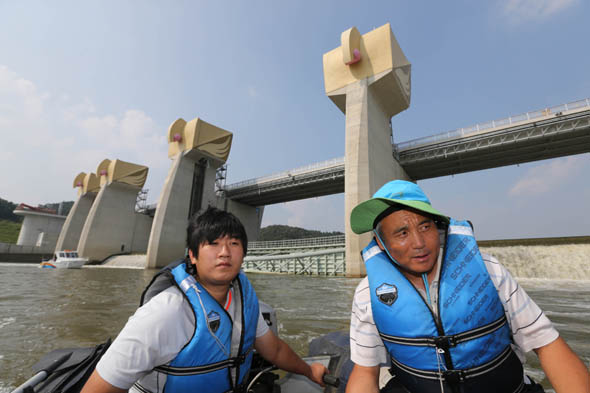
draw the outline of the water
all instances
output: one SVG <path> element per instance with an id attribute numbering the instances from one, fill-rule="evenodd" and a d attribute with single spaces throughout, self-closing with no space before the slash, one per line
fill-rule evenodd
<path id="1" fill-rule="evenodd" d="M 58 269 L 38 269 L 36 265 L 0 264 L 0 393 L 8 393 L 32 375 L 31 366 L 44 354 L 54 349 L 67 347 L 92 346 L 110 337 L 114 338 L 137 306 L 141 292 L 154 274 L 154 270 L 105 268 L 86 268 L 78 270 Z M 306 355 L 310 340 L 334 330 L 348 331 L 352 296 L 359 279 L 248 274 L 260 298 L 275 308 L 279 324 L 279 335 L 301 355 Z M 552 320 L 562 335 L 581 357 L 586 364 L 590 364 L 590 341 L 587 327 L 590 323 L 590 280 L 518 279 L 521 284 Z M 545 378 L 533 353 L 530 357 L 531 364 L 527 369 L 532 376 L 539 380 Z"/>

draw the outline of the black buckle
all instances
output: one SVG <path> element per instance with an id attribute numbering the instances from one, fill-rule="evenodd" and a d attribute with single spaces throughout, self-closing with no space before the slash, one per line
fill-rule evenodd
<path id="1" fill-rule="evenodd" d="M 465 380 L 465 375 L 464 371 L 460 370 L 447 370 L 442 373 L 445 380 L 445 381 L 451 385 L 455 385 Z"/>
<path id="2" fill-rule="evenodd" d="M 434 341 L 435 347 L 440 348 L 446 351 L 451 347 L 457 346 L 456 345 L 455 336 L 439 336 L 434 338 Z"/>
<path id="3" fill-rule="evenodd" d="M 246 354 L 241 354 L 231 359 L 232 366 L 238 366 L 244 363 L 246 359 Z"/>

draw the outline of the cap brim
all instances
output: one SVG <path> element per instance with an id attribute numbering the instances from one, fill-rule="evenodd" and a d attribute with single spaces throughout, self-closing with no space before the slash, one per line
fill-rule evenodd
<path id="1" fill-rule="evenodd" d="M 410 207 L 437 217 L 449 224 L 449 218 L 435 209 L 430 204 L 419 201 L 411 201 L 382 198 L 373 198 L 358 205 L 352 210 L 350 220 L 351 229 L 357 234 L 361 234 L 372 230 L 374 221 L 381 213 L 394 204 L 398 204 Z"/>

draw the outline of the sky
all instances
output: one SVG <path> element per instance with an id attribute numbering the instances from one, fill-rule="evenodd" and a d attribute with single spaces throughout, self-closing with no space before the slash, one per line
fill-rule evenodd
<path id="1" fill-rule="evenodd" d="M 233 133 L 234 139 L 228 163 L 227 184 L 344 156 L 345 117 L 324 93 L 322 55 L 340 45 L 340 33 L 354 26 L 363 34 L 388 22 L 412 67 L 411 107 L 391 119 L 396 143 L 590 97 L 590 53 L 588 49 L 590 3 L 580 0 L 514 0 L 425 2 L 419 1 L 210 1 L 0 1 L 0 198 L 19 203 L 36 204 L 76 199 L 73 178 L 80 172 L 94 172 L 103 158 L 118 159 L 150 167 L 146 187 L 150 204 L 157 202 L 171 163 L 167 156 L 166 130 L 174 120 L 200 118 Z M 590 153 L 420 181 L 435 208 L 455 218 L 472 220 L 479 239 L 491 239 L 590 235 Z M 266 206 L 262 225 L 283 224 L 326 231 L 344 230 L 344 199 L 343 194 Z"/>

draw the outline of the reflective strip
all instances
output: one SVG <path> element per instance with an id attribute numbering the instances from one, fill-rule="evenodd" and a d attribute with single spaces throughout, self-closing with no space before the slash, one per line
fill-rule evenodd
<path id="1" fill-rule="evenodd" d="M 255 348 L 251 347 L 244 354 L 240 356 L 201 366 L 183 367 L 179 367 L 166 365 L 158 366 L 153 370 L 169 375 L 180 376 L 195 375 L 213 372 L 230 367 L 238 367 L 244 362 L 246 358 Z"/>
<path id="2" fill-rule="evenodd" d="M 137 382 L 133 385 L 133 387 L 141 392 L 146 393 L 153 393 L 147 389 Z"/>
<path id="3" fill-rule="evenodd" d="M 471 227 L 469 226 L 465 226 L 451 225 L 448 230 L 448 234 L 453 234 L 474 237 L 474 235 Z"/>
<path id="4" fill-rule="evenodd" d="M 180 287 L 186 294 L 190 288 L 193 288 L 196 292 L 200 293 L 200 291 L 197 286 L 195 278 L 191 275 L 188 275 L 179 285 Z"/>
<path id="5" fill-rule="evenodd" d="M 374 256 L 382 252 L 384 252 L 378 247 L 380 246 L 376 245 L 367 250 L 362 253 L 362 258 L 363 256 L 364 261 L 367 261 Z"/>

